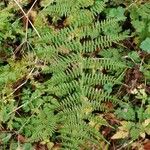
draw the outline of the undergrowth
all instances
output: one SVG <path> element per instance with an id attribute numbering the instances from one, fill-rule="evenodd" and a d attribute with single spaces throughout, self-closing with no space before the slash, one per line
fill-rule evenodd
<path id="1" fill-rule="evenodd" d="M 47 149 L 57 150 L 61 149 L 68 150 L 93 150 L 105 149 L 111 150 L 134 149 L 145 149 L 149 146 L 150 128 L 150 50 L 150 3 L 146 1 L 121 1 L 113 0 L 110 2 L 106 0 L 28 0 L 22 1 L 16 0 L 10 1 L 0 1 L 0 100 L 0 149 L 17 150 Z"/>

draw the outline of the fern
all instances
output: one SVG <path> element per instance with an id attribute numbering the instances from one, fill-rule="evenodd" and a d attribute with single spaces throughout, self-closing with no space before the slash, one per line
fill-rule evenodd
<path id="1" fill-rule="evenodd" d="M 101 147 L 100 143 L 101 139 L 107 142 L 101 133 L 99 132 L 102 125 L 109 126 L 106 120 L 98 115 L 96 112 L 102 113 L 101 111 L 107 112 L 109 110 L 106 104 L 108 101 L 117 104 L 120 102 L 118 96 L 112 95 L 117 91 L 107 92 L 104 87 L 105 85 L 110 84 L 116 86 L 121 84 L 124 70 L 127 68 L 126 64 L 122 61 L 109 58 L 103 58 L 100 52 L 104 49 L 112 47 L 118 42 L 126 38 L 127 34 L 123 32 L 114 32 L 114 34 L 107 34 L 104 32 L 105 28 L 111 25 L 117 25 L 124 19 L 120 18 L 101 20 L 97 19 L 105 8 L 107 1 L 103 0 L 99 1 L 89 0 L 57 0 L 44 7 L 38 15 L 34 23 L 35 26 L 39 32 L 42 32 L 39 40 L 32 31 L 33 35 L 29 37 L 28 41 L 36 54 L 36 62 L 34 54 L 33 57 L 27 56 L 21 61 L 16 62 L 15 64 L 8 62 L 9 65 L 3 68 L 1 72 L 5 70 L 10 78 L 2 82 L 2 86 L 8 83 L 14 84 L 16 80 L 21 78 L 24 74 L 28 75 L 31 68 L 34 69 L 27 83 L 22 87 L 22 91 L 18 103 L 14 102 L 15 108 L 11 108 L 11 112 L 5 113 L 14 115 L 11 121 L 14 120 L 11 124 L 19 133 L 26 135 L 29 141 L 34 142 L 51 140 L 61 143 L 61 149 L 78 150 L 82 147 L 91 149 L 93 145 L 99 148 Z M 28 115 L 27 120 L 17 115 L 19 111 L 24 112 L 24 116 Z M 44 77 L 41 82 L 37 79 L 40 75 Z M 18 75 L 13 79 L 12 74 Z M 1 78 L 5 77 L 2 72 Z M 49 22 L 49 25 L 43 26 Z M 57 26 L 60 22 L 61 26 Z M 22 118 L 25 122 L 21 122 Z"/>
<path id="2" fill-rule="evenodd" d="M 105 59 L 97 55 L 97 51 L 110 47 L 115 43 L 126 38 L 128 36 L 123 33 L 117 33 L 113 35 L 105 35 L 103 31 L 107 25 L 116 24 L 122 20 L 121 18 L 104 20 L 105 21 L 98 21 L 93 17 L 95 16 L 105 9 L 105 1 L 89 1 L 91 2 L 83 1 L 78 1 L 70 0 L 72 1 L 61 0 L 51 4 L 43 10 L 43 15 L 49 15 L 52 17 L 53 25 L 55 25 L 57 21 L 62 19 L 61 17 L 65 16 L 64 25 L 63 29 L 56 29 L 52 27 L 52 30 L 48 33 L 42 36 L 47 50 L 47 56 L 40 54 L 37 48 L 37 53 L 41 58 L 44 56 L 47 62 L 46 66 L 41 69 L 44 74 L 52 74 L 51 78 L 43 84 L 47 87 L 46 93 L 55 97 L 57 102 L 58 102 L 56 110 L 58 118 L 59 127 L 57 131 L 59 134 L 58 139 L 62 144 L 62 149 L 79 149 L 83 146 L 90 140 L 89 149 L 92 144 L 100 148 L 99 141 L 103 139 L 104 140 L 103 136 L 99 133 L 99 129 L 94 128 L 90 124 L 92 121 L 95 125 L 98 116 L 96 114 L 92 115 L 95 111 L 107 111 L 106 102 L 110 101 L 114 103 L 120 103 L 117 97 L 111 95 L 104 90 L 104 85 L 111 83 L 112 85 L 121 84 L 121 79 L 120 77 L 127 66 L 123 63 L 109 58 Z M 108 125 L 104 119 L 100 118 L 99 119 L 105 121 L 104 125 Z M 37 47 L 41 47 L 41 43 L 37 43 Z M 109 74 L 103 72 L 104 70 L 109 71 Z"/>
<path id="3" fill-rule="evenodd" d="M 33 115 L 31 122 L 32 126 L 34 126 L 31 131 L 32 131 L 32 135 L 29 139 L 30 143 L 32 141 L 47 140 L 51 137 L 53 133 L 54 133 L 57 126 L 56 127 L 57 123 L 56 125 L 58 118 L 57 120 L 57 116 L 54 115 L 53 112 L 48 111 L 50 110 L 45 110 L 50 108 L 47 108 L 49 107 L 42 109 L 38 115 L 34 117 Z"/>

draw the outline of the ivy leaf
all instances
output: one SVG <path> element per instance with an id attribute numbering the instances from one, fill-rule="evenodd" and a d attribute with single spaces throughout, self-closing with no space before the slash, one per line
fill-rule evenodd
<path id="1" fill-rule="evenodd" d="M 141 43 L 140 48 L 144 51 L 148 53 L 150 53 L 150 38 L 149 37 L 147 38 Z"/>

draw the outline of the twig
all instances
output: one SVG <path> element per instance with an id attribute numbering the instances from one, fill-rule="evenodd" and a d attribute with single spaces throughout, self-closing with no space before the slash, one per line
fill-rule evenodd
<path id="1" fill-rule="evenodd" d="M 129 5 L 126 9 L 127 10 L 139 1 L 137 0 L 134 1 L 134 2 Z"/>
<path id="2" fill-rule="evenodd" d="M 26 32 L 25 41 L 27 41 L 28 33 L 28 27 L 29 17 L 26 21 Z M 34 2 L 27 13 L 27 17 L 36 3 L 38 1 L 36 0 L 34 1 Z"/>
<path id="3" fill-rule="evenodd" d="M 13 53 L 16 54 L 24 43 L 26 42 L 24 40 L 14 51 Z"/>
<path id="4" fill-rule="evenodd" d="M 31 25 L 39 37 L 40 39 L 41 37 L 37 30 L 34 26 L 30 20 L 28 16 L 24 11 L 21 6 L 18 2 L 19 1 L 15 0 L 14 1 L 18 6 L 24 15 Z"/>
<path id="5" fill-rule="evenodd" d="M 34 98 L 29 101 L 28 101 L 25 103 L 16 108 L 7 115 L 11 115 L 14 111 L 15 112 L 21 108 L 25 105 L 26 105 L 36 99 L 38 96 Z"/>
<path id="6" fill-rule="evenodd" d="M 26 30 L 25 39 L 25 43 L 27 41 L 28 37 L 28 22 L 29 20 L 27 18 L 26 23 Z"/>
<path id="7" fill-rule="evenodd" d="M 126 143 L 116 150 L 121 150 L 126 147 L 132 143 L 133 143 L 133 141 L 129 141 L 131 142 Z"/>
<path id="8" fill-rule="evenodd" d="M 35 4 L 36 4 L 37 0 L 34 1 L 34 2 L 27 13 L 27 15 L 30 13 Z"/>
<path id="9" fill-rule="evenodd" d="M 33 68 L 28 75 L 26 79 L 23 83 L 13 90 L 13 92 L 9 94 L 9 95 L 4 98 L 5 99 L 9 97 L 14 94 L 17 90 L 27 83 L 28 80 L 30 76 L 33 72 L 35 68 Z"/>

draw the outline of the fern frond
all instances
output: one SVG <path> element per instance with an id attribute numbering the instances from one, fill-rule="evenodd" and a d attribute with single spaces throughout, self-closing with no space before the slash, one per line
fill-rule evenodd
<path id="1" fill-rule="evenodd" d="M 100 22 L 98 21 L 94 23 L 91 25 L 83 26 L 81 27 L 77 30 L 79 35 L 81 35 L 78 37 L 83 37 L 83 38 L 87 37 L 91 37 L 93 39 L 97 37 L 102 33 L 104 29 L 110 26 L 115 26 L 118 22 L 122 20 L 122 18 L 116 18 L 114 19 L 107 19 Z"/>
<path id="2" fill-rule="evenodd" d="M 87 69 L 93 69 L 98 70 L 98 69 L 100 70 L 105 69 L 112 70 L 116 70 L 120 68 L 121 69 L 127 68 L 126 67 L 126 65 L 122 62 L 116 62 L 115 60 L 107 58 L 85 58 L 83 61 L 84 68 Z"/>
<path id="3" fill-rule="evenodd" d="M 105 75 L 101 73 L 97 74 L 99 73 L 94 73 L 96 74 L 86 74 L 84 77 L 84 84 L 89 85 L 87 86 L 96 85 L 103 85 L 109 83 L 116 83 L 116 79 L 113 77 L 106 75 Z"/>
<path id="4" fill-rule="evenodd" d="M 95 1 L 93 6 L 90 8 L 91 12 L 93 12 L 94 15 L 96 15 L 102 12 L 104 9 L 106 5 L 105 3 L 107 2 L 104 1 Z"/>
<path id="5" fill-rule="evenodd" d="M 66 104 L 67 107 L 65 108 L 71 108 L 78 105 L 80 102 L 80 94 L 76 92 L 73 94 L 69 94 L 69 95 L 64 98 L 66 99 L 62 99 L 60 103 L 61 103 L 61 107 L 64 106 L 64 108 Z M 74 106 L 74 104 L 75 104 L 75 105 Z"/>
<path id="6" fill-rule="evenodd" d="M 100 102 L 111 101 L 114 103 L 118 103 L 120 101 L 116 98 L 118 97 L 112 96 L 108 93 L 107 93 L 102 90 L 98 90 L 91 87 L 85 87 L 84 90 L 85 97 L 86 95 L 88 97 L 90 101 L 98 101 L 100 104 Z"/>
<path id="7" fill-rule="evenodd" d="M 36 118 L 32 118 L 32 123 L 34 127 L 33 129 L 32 127 L 32 135 L 29 139 L 29 141 L 33 141 L 36 142 L 34 141 L 44 140 L 48 140 L 50 137 L 54 132 L 56 128 L 57 118 L 53 113 L 54 112 L 50 112 L 47 108 L 41 111 L 40 112 Z"/>
<path id="8" fill-rule="evenodd" d="M 100 131 L 102 125 L 109 126 L 105 119 L 99 116 L 96 112 L 103 111 L 108 112 L 107 101 L 116 104 L 120 103 L 119 98 L 114 94 L 117 90 L 122 81 L 124 75 L 123 71 L 127 68 L 126 64 L 118 59 L 110 58 L 112 57 L 106 58 L 101 52 L 105 48 L 114 47 L 114 43 L 123 40 L 127 37 L 125 33 L 118 30 L 109 34 L 106 30 L 111 26 L 117 27 L 119 23 L 124 19 L 120 18 L 112 19 L 107 19 L 103 21 L 98 21 L 102 11 L 104 11 L 106 6 L 106 0 L 55 0 L 50 2 L 47 6 L 42 7 L 39 14 L 40 18 L 36 17 L 35 25 L 41 33 L 41 39 L 38 40 L 34 34 L 29 39 L 30 42 L 34 49 L 38 60 L 35 63 L 35 55 L 31 60 L 27 58 L 14 63 L 8 62 L 10 64 L 0 69 L 0 86 L 3 90 L 3 86 L 10 83 L 14 83 L 15 79 L 20 79 L 23 75 L 27 75 L 31 68 L 37 70 L 38 74 L 33 75 L 27 83 L 30 86 L 24 86 L 23 89 L 29 88 L 29 90 L 23 91 L 18 104 L 21 111 L 25 112 L 26 116 L 32 114 L 29 121 L 23 129 L 22 133 L 28 132 L 28 139 L 32 142 L 46 141 L 50 139 L 60 141 L 62 144 L 62 149 L 69 150 L 78 150 L 84 147 L 91 149 L 91 144 L 100 148 L 100 140 L 105 140 Z M 0 14 L 4 18 L 4 22 L 10 17 L 9 14 Z M 4 28 L 6 24 L 0 23 L 0 30 Z M 12 106 L 11 110 L 15 108 L 16 100 Z M 38 78 L 37 80 L 38 75 L 42 78 L 42 84 Z M 0 33 L 0 37 L 4 37 L 4 33 Z M 116 49 L 117 51 L 117 45 L 115 45 Z M 9 30 L 10 25 L 8 27 Z"/>
<path id="9" fill-rule="evenodd" d="M 101 49 L 112 46 L 113 41 L 114 42 L 117 42 L 122 40 L 126 37 L 123 33 L 123 36 L 121 33 L 120 35 L 110 36 L 101 36 L 98 38 L 92 41 L 87 41 L 83 43 L 83 47 L 82 51 L 83 53 L 90 52 L 94 52 L 96 49 L 101 48 Z"/>
<path id="10" fill-rule="evenodd" d="M 55 89 L 52 89 L 56 92 L 54 93 L 58 95 L 58 96 L 67 95 L 68 93 L 72 93 L 72 92 L 77 90 L 78 88 L 79 90 L 79 86 L 77 81 L 75 80 L 73 80 L 73 81 L 65 83 L 60 84 L 57 86 L 53 88 Z"/>
<path id="11" fill-rule="evenodd" d="M 100 145 L 99 144 L 96 139 L 97 138 L 102 138 L 100 137 L 99 137 L 99 133 L 95 129 L 91 128 L 86 124 L 82 121 L 78 120 L 78 123 L 74 122 L 74 123 L 72 122 L 65 124 L 63 129 L 61 129 L 62 137 L 61 137 L 63 140 L 63 144 L 66 148 L 66 146 L 70 149 L 75 148 L 80 149 L 78 148 L 82 146 L 83 143 L 84 145 L 86 141 L 92 141 L 90 142 L 96 145 Z M 67 127 L 70 130 L 66 130 Z M 96 135 L 98 136 L 93 136 Z M 71 146 L 70 144 L 71 142 Z M 68 138 L 69 137 L 71 138 Z"/>

